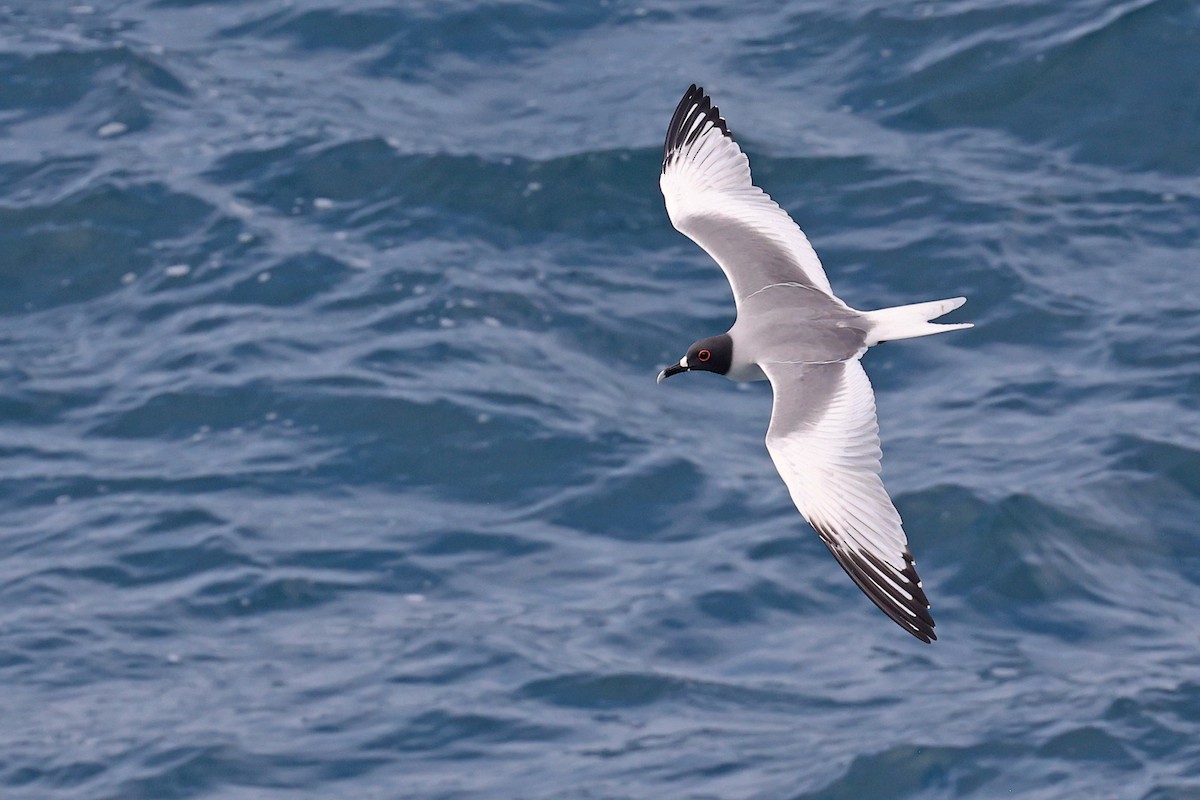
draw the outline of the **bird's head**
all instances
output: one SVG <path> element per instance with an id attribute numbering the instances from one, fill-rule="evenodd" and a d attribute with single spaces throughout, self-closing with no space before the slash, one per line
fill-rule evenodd
<path id="1" fill-rule="evenodd" d="M 666 368 L 659 373 L 657 380 L 660 384 L 665 378 L 686 371 L 707 371 L 722 375 L 727 374 L 732 362 L 733 343 L 731 338 L 727 333 L 716 336 L 705 338 L 691 345 L 686 354 L 679 362 Z"/>

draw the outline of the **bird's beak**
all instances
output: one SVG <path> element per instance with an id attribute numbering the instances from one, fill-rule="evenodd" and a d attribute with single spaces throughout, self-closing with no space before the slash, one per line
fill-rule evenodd
<path id="1" fill-rule="evenodd" d="M 657 378 L 657 383 L 661 383 L 664 379 L 689 370 L 690 368 L 687 363 L 687 356 L 681 358 L 678 364 L 669 366 L 660 372 Z"/>

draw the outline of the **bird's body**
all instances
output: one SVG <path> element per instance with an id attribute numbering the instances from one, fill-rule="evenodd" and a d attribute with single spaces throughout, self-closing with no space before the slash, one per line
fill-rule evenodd
<path id="1" fill-rule="evenodd" d="M 959 298 L 865 312 L 855 310 L 834 295 L 816 253 L 795 221 L 751 181 L 748 162 L 709 98 L 694 84 L 680 102 L 667 132 L 660 183 L 672 223 L 715 258 L 731 284 L 737 309 L 737 320 L 727 333 L 697 341 L 679 362 L 660 373 L 659 380 L 684 371 L 711 371 L 737 381 L 770 380 L 775 400 L 765 443 L 796 505 L 855 583 L 893 620 L 925 643 L 936 639 L 929 604 L 916 573 L 901 522 L 879 478 L 880 452 L 873 391 L 859 360 L 868 347 L 882 341 L 928 335 L 971 325 L 929 323 L 965 302 Z"/>

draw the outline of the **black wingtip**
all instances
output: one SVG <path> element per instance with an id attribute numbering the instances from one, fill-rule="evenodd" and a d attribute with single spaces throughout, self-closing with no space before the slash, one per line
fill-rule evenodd
<path id="1" fill-rule="evenodd" d="M 906 549 L 903 555 L 906 565 L 904 570 L 898 571 L 872 554 L 841 547 L 836 536 L 814 524 L 815 530 L 845 572 L 871 601 L 896 624 L 927 645 L 937 639 L 927 597 L 920 585 L 913 558 Z M 880 576 L 903 576 L 906 580 L 905 591 L 912 594 L 911 600 Z"/>
<path id="2" fill-rule="evenodd" d="M 728 138 L 733 139 L 726 122 L 703 88 L 693 83 L 684 94 L 676 108 L 668 127 L 664 144 L 662 169 L 666 170 L 672 153 L 681 147 L 693 142 L 707 127 L 696 122 L 702 118 L 719 130 Z"/>

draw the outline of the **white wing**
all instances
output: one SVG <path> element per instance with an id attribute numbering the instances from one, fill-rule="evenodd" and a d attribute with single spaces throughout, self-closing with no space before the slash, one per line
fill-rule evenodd
<path id="1" fill-rule="evenodd" d="M 881 455 L 873 390 L 858 359 L 828 364 L 766 363 L 760 365 L 773 386 L 774 404 L 766 440 L 767 448 L 800 513 L 812 525 L 842 567 L 871 600 L 895 622 L 926 643 L 936 638 L 928 601 L 915 568 L 899 516 L 879 477 Z"/>
<path id="2" fill-rule="evenodd" d="M 796 283 L 814 288 L 837 303 L 818 257 L 803 232 L 782 208 L 752 182 L 748 160 L 730 134 L 727 125 L 702 89 L 692 85 L 677 107 L 666 136 L 660 185 L 672 224 L 708 252 L 726 274 L 740 308 L 742 300 L 765 286 L 782 283 Z"/>

